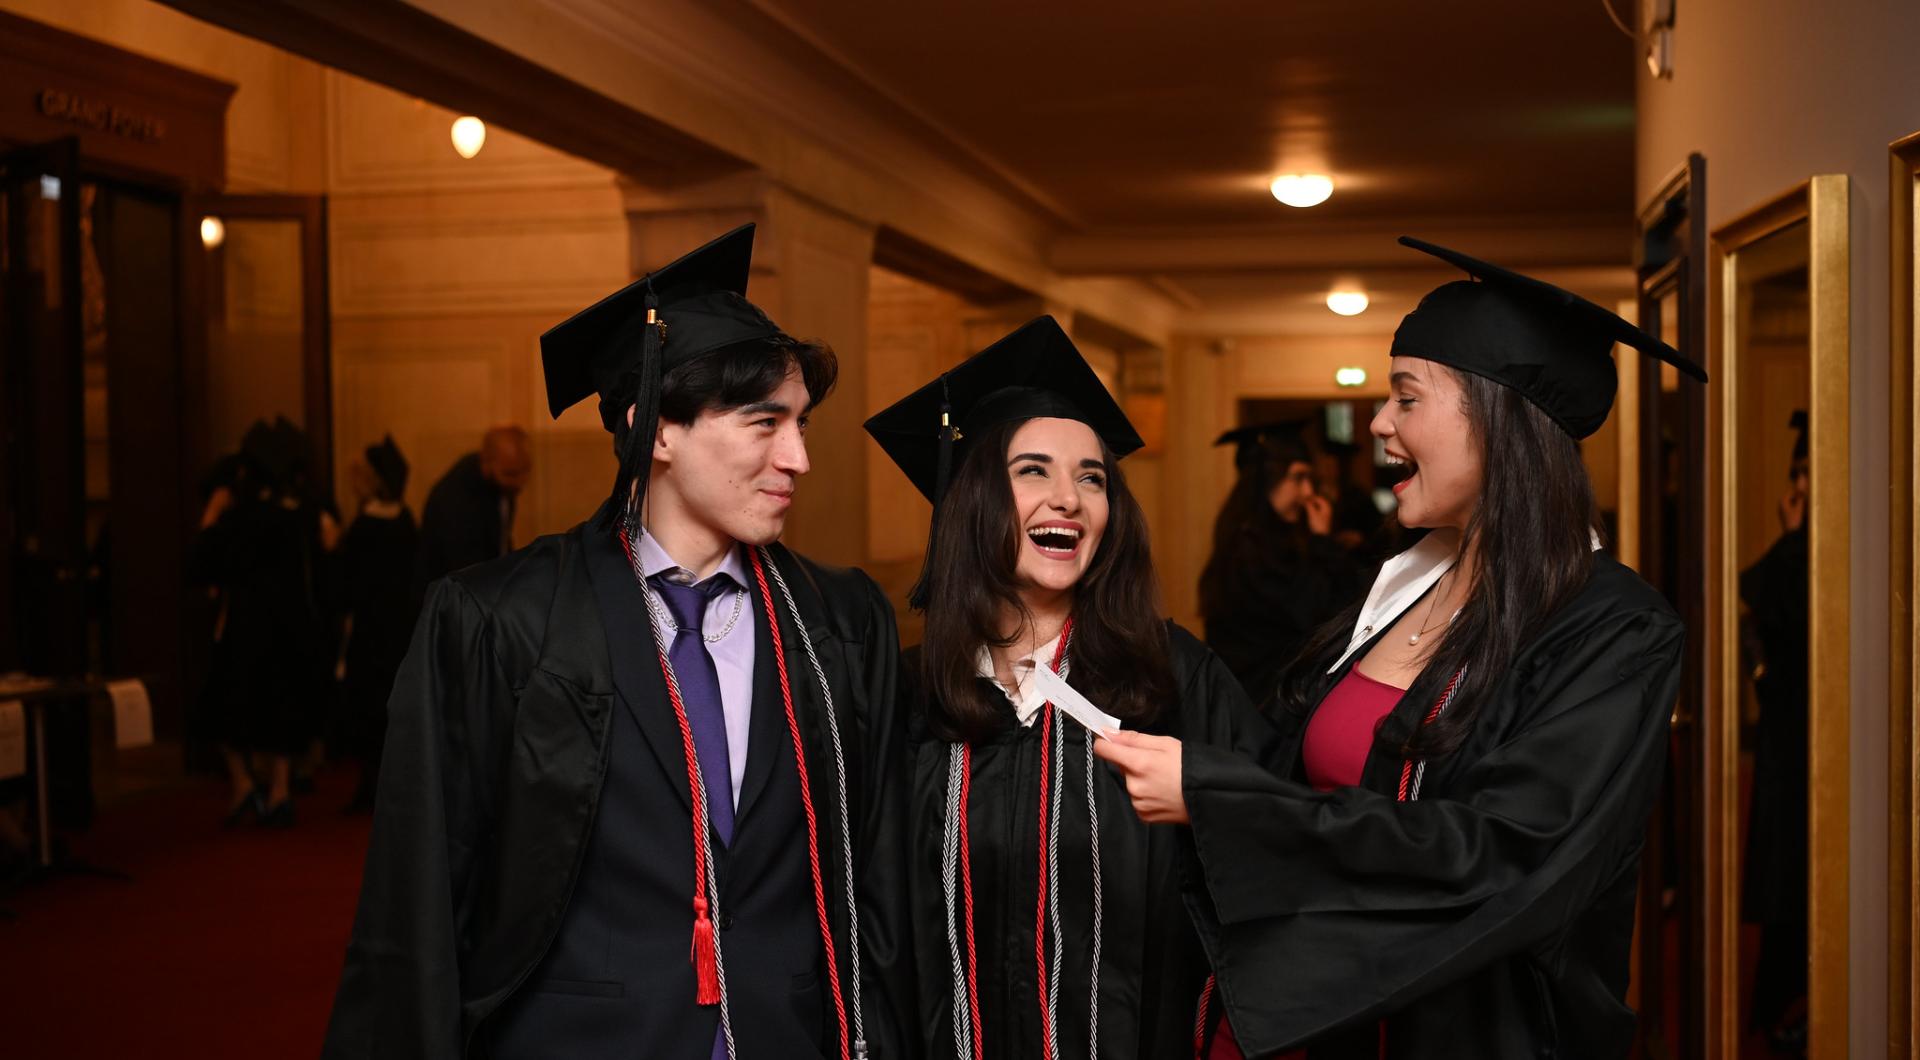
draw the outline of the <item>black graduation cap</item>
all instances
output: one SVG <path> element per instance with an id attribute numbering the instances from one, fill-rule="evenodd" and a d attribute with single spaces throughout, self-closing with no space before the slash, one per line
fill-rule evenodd
<path id="1" fill-rule="evenodd" d="M 1238 427 L 1223 432 L 1212 444 L 1216 447 L 1232 443 L 1235 447 L 1235 467 L 1242 471 L 1259 465 L 1269 443 L 1293 443 L 1306 450 L 1302 433 L 1310 421 L 1303 418 L 1284 421 Z"/>
<path id="2" fill-rule="evenodd" d="M 1451 282 L 1432 291 L 1401 321 L 1392 345 L 1392 355 L 1422 358 L 1474 373 L 1518 391 L 1577 439 L 1591 435 L 1605 421 L 1618 386 L 1611 348 L 1622 343 L 1671 365 L 1703 383 L 1707 373 L 1672 347 L 1602 307 L 1559 287 L 1417 239 L 1402 236 L 1398 242 L 1458 266 L 1475 279 Z"/>
<path id="3" fill-rule="evenodd" d="M 1051 315 L 1034 319 L 868 419 L 863 427 L 935 507 L 935 517 L 930 527 L 927 556 L 930 563 L 939 524 L 939 505 L 947 490 L 951 470 L 970 437 L 978 437 L 994 426 L 1013 421 L 1044 417 L 1077 420 L 1092 428 L 1117 460 L 1144 445 L 1128 418 Z M 911 607 L 926 607 L 926 567 L 908 596 Z"/>
<path id="4" fill-rule="evenodd" d="M 598 393 L 603 426 L 625 442 L 619 446 L 620 468 L 614 487 L 615 511 L 624 510 L 626 484 L 635 480 L 643 498 L 657 424 L 661 379 L 666 371 L 703 355 L 748 342 L 784 336 L 779 327 L 744 297 L 750 273 L 754 225 L 747 223 L 612 294 L 544 333 L 540 341 L 550 412 L 555 418 L 578 401 Z M 635 405 L 633 429 L 627 434 L 626 410 Z"/>
<path id="5" fill-rule="evenodd" d="M 1808 436 L 1809 422 L 1808 412 L 1803 409 L 1796 409 L 1790 414 L 1789 427 L 1797 433 L 1790 460 L 1797 463 L 1808 459 L 1810 453 Z"/>
<path id="6" fill-rule="evenodd" d="M 1140 448 L 1144 444 L 1117 403 L 1053 317 L 1041 315 L 865 421 L 865 429 L 936 508 L 945 491 L 947 476 L 957 455 L 963 453 L 967 438 L 1004 422 L 1042 417 L 1066 418 L 1088 424 L 1118 459 Z"/>
<path id="7" fill-rule="evenodd" d="M 369 466 L 379 477 L 393 495 L 397 497 L 403 494 L 409 471 L 409 466 L 389 433 L 380 443 L 367 447 L 363 453 Z"/>

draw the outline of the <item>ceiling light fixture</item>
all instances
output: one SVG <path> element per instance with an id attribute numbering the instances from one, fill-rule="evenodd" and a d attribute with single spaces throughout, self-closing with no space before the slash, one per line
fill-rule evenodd
<path id="1" fill-rule="evenodd" d="M 1335 376 L 1336 385 L 1343 388 L 1353 388 L 1364 386 L 1369 376 L 1363 368 L 1356 366 L 1347 366 L 1336 369 Z"/>
<path id="2" fill-rule="evenodd" d="M 486 126 L 482 120 L 473 116 L 461 116 L 454 121 L 451 128 L 451 139 L 455 150 L 464 159 L 472 159 L 480 152 L 486 140 Z"/>
<path id="3" fill-rule="evenodd" d="M 210 250 L 220 247 L 224 242 L 226 231 L 223 221 L 218 217 L 209 215 L 203 217 L 200 223 L 200 237 L 206 249 Z"/>
<path id="4" fill-rule="evenodd" d="M 1331 292 L 1326 297 L 1326 304 L 1329 310 L 1339 315 L 1349 317 L 1356 316 L 1362 313 L 1369 307 L 1370 301 L 1366 292 L 1355 290 L 1340 290 Z"/>
<path id="5" fill-rule="evenodd" d="M 1298 208 L 1312 207 L 1325 202 L 1333 192 L 1333 181 L 1329 176 L 1318 174 L 1288 174 L 1275 177 L 1269 188 L 1275 198 L 1284 204 Z"/>

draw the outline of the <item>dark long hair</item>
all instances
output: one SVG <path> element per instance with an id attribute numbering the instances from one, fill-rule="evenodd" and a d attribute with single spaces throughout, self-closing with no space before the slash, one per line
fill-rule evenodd
<path id="1" fill-rule="evenodd" d="M 1024 531 L 1018 526 L 1005 461 L 1012 438 L 1024 420 L 998 425 L 972 438 L 939 509 L 927 563 L 928 606 L 919 666 L 928 697 L 928 728 L 940 739 L 971 742 L 989 737 L 1004 724 L 1006 705 L 976 674 L 979 648 L 1011 644 L 998 631 L 1006 609 L 1024 612 L 1015 571 Z M 1165 627 L 1159 618 L 1146 520 L 1112 454 L 1101 446 L 1107 468 L 1108 523 L 1095 555 L 1074 590 L 1070 683 L 1103 709 L 1138 726 L 1151 722 L 1174 693 Z"/>
<path id="2" fill-rule="evenodd" d="M 1461 540 L 1462 554 L 1471 556 L 1470 595 L 1459 615 L 1437 643 L 1408 694 L 1424 705 L 1435 701 L 1456 672 L 1467 670 L 1448 709 L 1435 722 L 1420 727 L 1404 746 L 1381 746 L 1382 752 L 1429 759 L 1456 751 L 1471 731 L 1481 709 L 1522 647 L 1550 615 L 1584 587 L 1592 572 L 1592 536 L 1600 530 L 1597 507 L 1576 440 L 1518 392 L 1475 374 L 1446 369 L 1459 381 L 1471 435 L 1482 456 L 1482 492 Z M 1325 671 L 1347 646 L 1362 603 L 1357 603 L 1322 629 L 1283 682 L 1281 693 L 1287 709 L 1310 712 L 1321 693 Z"/>
<path id="3" fill-rule="evenodd" d="M 1270 498 L 1273 489 L 1296 463 L 1313 464 L 1307 447 L 1294 438 L 1264 438 L 1236 452 L 1236 480 L 1216 519 L 1213 532 L 1213 547 L 1199 584 L 1201 612 L 1210 619 L 1228 609 L 1234 596 L 1245 591 L 1245 572 L 1278 561 L 1295 561 L 1307 555 L 1308 530 L 1304 517 L 1290 523 L 1274 511 Z"/>

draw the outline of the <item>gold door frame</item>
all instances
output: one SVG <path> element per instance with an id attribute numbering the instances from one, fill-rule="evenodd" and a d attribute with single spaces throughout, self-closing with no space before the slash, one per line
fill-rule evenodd
<path id="1" fill-rule="evenodd" d="M 1716 711 L 1703 727 L 1707 762 L 1705 808 L 1708 850 L 1709 1056 L 1736 1058 L 1744 1031 L 1739 1019 L 1739 760 L 1740 688 L 1734 461 L 1743 450 L 1735 413 L 1745 378 L 1735 352 L 1739 344 L 1738 295 L 1742 250 L 1798 222 L 1807 222 L 1809 258 L 1810 471 L 1816 484 L 1808 511 L 1810 582 L 1821 590 L 1809 598 L 1808 785 L 1809 1058 L 1841 1060 L 1848 1056 L 1849 716 L 1849 502 L 1849 179 L 1844 175 L 1817 176 L 1713 231 L 1710 289 L 1719 302 L 1709 316 L 1716 386 L 1709 398 L 1709 436 L 1715 439 L 1708 520 L 1718 531 L 1710 545 L 1717 553 L 1708 566 L 1716 617 L 1708 646 L 1717 678 L 1707 701 Z"/>
<path id="2" fill-rule="evenodd" d="M 1890 144 L 1891 270 L 1891 481 L 1889 574 L 1891 621 L 1889 701 L 1889 809 L 1888 904 L 1889 1056 L 1920 1056 L 1920 966 L 1912 943 L 1920 934 L 1920 851 L 1912 816 L 1920 801 L 1920 748 L 1914 741 L 1920 729 L 1920 686 L 1916 686 L 1915 561 L 1920 552 L 1914 509 L 1916 486 L 1915 422 L 1920 409 L 1920 388 L 1916 388 L 1916 302 L 1920 295 L 1915 279 L 1920 258 L 1920 243 L 1916 243 L 1915 216 L 1920 210 L 1920 132 Z"/>

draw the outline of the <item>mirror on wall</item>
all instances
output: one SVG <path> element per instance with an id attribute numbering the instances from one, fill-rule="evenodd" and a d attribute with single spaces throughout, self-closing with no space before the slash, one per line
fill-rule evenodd
<path id="1" fill-rule="evenodd" d="M 1848 383 L 1846 178 L 1821 176 L 1717 231 L 1722 450 L 1719 555 L 1721 682 L 1715 704 L 1719 754 L 1709 764 L 1722 797 L 1713 846 L 1722 852 L 1722 1056 L 1847 1056 L 1847 847 Z"/>

